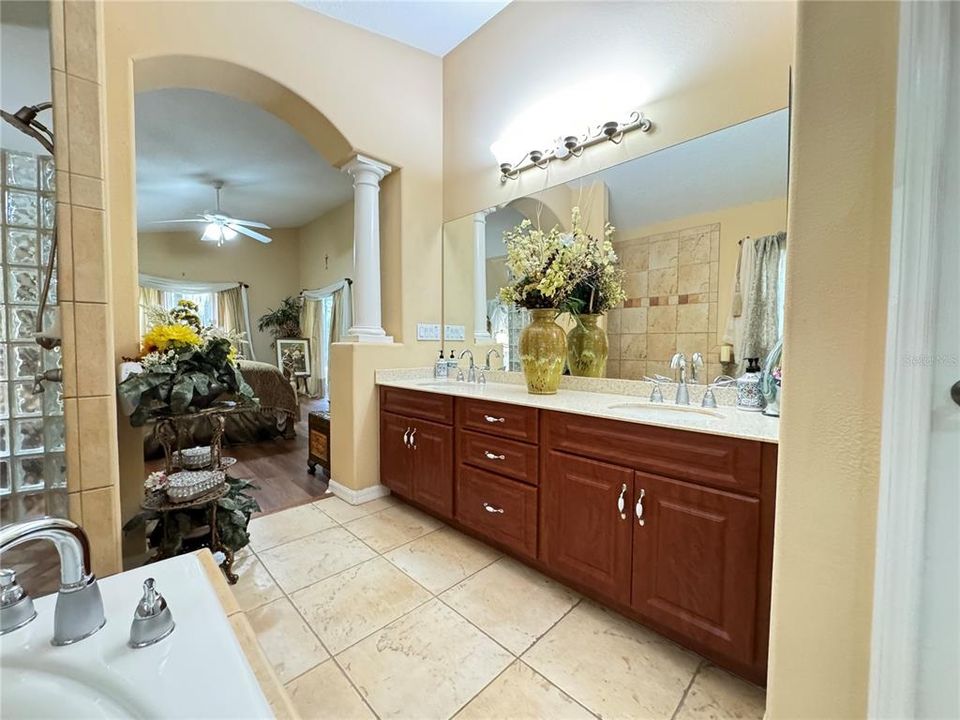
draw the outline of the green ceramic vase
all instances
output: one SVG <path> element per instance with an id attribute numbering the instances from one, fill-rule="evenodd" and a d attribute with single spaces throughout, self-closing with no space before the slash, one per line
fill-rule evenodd
<path id="1" fill-rule="evenodd" d="M 567 359 L 571 374 L 575 376 L 590 377 L 604 377 L 609 348 L 606 331 L 598 325 L 601 314 L 585 314 L 579 316 L 579 321 L 569 332 L 567 336 Z"/>
<path id="2" fill-rule="evenodd" d="M 566 338 L 563 330 L 555 321 L 558 312 L 553 309 L 530 309 L 531 321 L 520 335 L 519 352 L 529 394 L 556 394 L 566 358 Z"/>

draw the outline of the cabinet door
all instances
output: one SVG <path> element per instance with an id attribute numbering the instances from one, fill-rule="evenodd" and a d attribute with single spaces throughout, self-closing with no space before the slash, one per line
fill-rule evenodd
<path id="1" fill-rule="evenodd" d="M 637 472 L 634 487 L 637 499 L 642 495 L 642 511 L 635 505 L 631 516 L 634 529 L 632 606 L 655 623 L 675 630 L 697 642 L 728 657 L 748 663 L 753 661 L 758 573 L 758 552 L 760 507 L 757 499 Z"/>
<path id="2" fill-rule="evenodd" d="M 404 442 L 416 421 L 406 417 L 387 412 L 381 412 L 380 425 L 380 479 L 383 484 L 399 495 L 409 498 L 413 498 L 413 450 Z"/>
<path id="3" fill-rule="evenodd" d="M 454 445 L 452 428 L 427 421 L 411 419 L 411 455 L 413 459 L 412 480 L 412 496 L 414 500 L 448 518 L 453 518 L 453 463 Z"/>
<path id="4" fill-rule="evenodd" d="M 632 514 L 633 471 L 613 465 L 549 451 L 541 478 L 541 557 L 553 570 L 575 582 L 592 588 L 615 600 L 629 603 L 630 591 Z M 621 514 L 618 502 L 622 496 L 624 510 Z"/>

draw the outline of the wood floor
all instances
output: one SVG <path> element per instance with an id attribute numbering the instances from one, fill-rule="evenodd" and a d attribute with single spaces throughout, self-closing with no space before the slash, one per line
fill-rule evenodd
<path id="1" fill-rule="evenodd" d="M 308 412 L 315 410 L 328 410 L 328 401 L 303 399 L 301 403 L 301 418 L 296 424 L 296 438 L 270 441 L 247 445 L 236 445 L 224 449 L 224 455 L 236 457 L 239 462 L 230 469 L 233 476 L 252 480 L 258 489 L 251 492 L 261 506 L 261 516 L 316 500 L 327 493 L 327 479 L 319 466 L 315 476 L 307 471 L 308 443 Z M 59 570 L 56 552 L 49 542 L 33 542 L 4 553 L 3 567 L 13 569 L 25 590 L 35 598 L 55 591 L 58 586 Z M 145 473 L 163 468 L 163 459 L 145 462 Z"/>

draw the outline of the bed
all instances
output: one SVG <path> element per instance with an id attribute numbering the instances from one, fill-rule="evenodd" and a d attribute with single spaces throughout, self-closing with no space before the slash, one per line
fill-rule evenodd
<path id="1" fill-rule="evenodd" d="M 269 363 L 241 360 L 238 367 L 260 402 L 259 409 L 227 415 L 225 428 L 224 445 L 253 443 L 278 438 L 290 439 L 296 436 L 295 425 L 300 418 L 300 409 L 297 394 L 289 382 L 277 367 Z M 209 423 L 201 420 L 186 428 L 183 442 L 185 447 L 209 443 L 211 434 Z M 150 427 L 144 436 L 144 457 L 150 459 L 161 456 L 163 452 Z"/>

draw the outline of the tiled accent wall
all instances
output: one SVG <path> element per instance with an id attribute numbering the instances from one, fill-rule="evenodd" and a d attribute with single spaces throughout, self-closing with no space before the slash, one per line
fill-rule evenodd
<path id="1" fill-rule="evenodd" d="M 53 70 L 54 127 L 56 135 L 57 201 L 59 240 L 59 289 L 62 329 L 69 517 L 81 523 L 91 539 L 94 571 L 101 577 L 121 570 L 119 485 L 113 339 L 107 275 L 107 243 L 104 201 L 103 118 L 100 39 L 100 3 L 86 0 L 51 0 L 51 63 Z"/>
<path id="2" fill-rule="evenodd" d="M 626 273 L 625 286 L 627 298 L 622 307 L 609 312 L 608 331 L 610 346 L 607 374 L 610 378 L 639 379 L 646 375 L 660 374 L 673 378 L 676 372 L 670 368 L 670 358 L 678 351 L 688 356 L 700 351 L 706 361 L 700 377 L 711 379 L 722 372 L 719 360 L 717 305 L 718 301 L 720 224 L 712 224 L 687 228 L 671 232 L 615 242 L 614 246 Z"/>
<path id="3" fill-rule="evenodd" d="M 52 249 L 56 204 L 54 162 L 50 156 L 3 149 L 0 170 L 3 200 L 0 215 L 0 387 L 0 524 L 4 525 L 20 520 L 47 514 L 61 516 L 67 515 L 64 407 L 62 388 L 52 383 L 42 394 L 34 391 L 34 378 L 40 371 L 60 367 L 60 349 L 44 350 L 33 340 L 46 269 Z M 55 274 L 51 279 L 50 302 L 57 303 Z M 47 307 L 45 325 L 49 324 L 56 310 Z"/>

